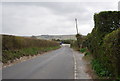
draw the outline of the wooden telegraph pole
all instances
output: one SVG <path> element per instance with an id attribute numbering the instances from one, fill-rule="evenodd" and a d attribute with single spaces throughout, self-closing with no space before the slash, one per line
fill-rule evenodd
<path id="1" fill-rule="evenodd" d="M 78 32 L 78 27 L 77 22 L 77 18 L 75 18 L 76 27 L 77 35 L 76 35 L 78 47 L 80 48 L 80 34 Z"/>
<path id="2" fill-rule="evenodd" d="M 75 18 L 76 28 L 77 33 L 78 35 L 78 31 L 77 22 L 77 18 Z"/>

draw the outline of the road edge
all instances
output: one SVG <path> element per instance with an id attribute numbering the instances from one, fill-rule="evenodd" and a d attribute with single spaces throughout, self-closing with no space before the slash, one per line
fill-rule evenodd
<path id="1" fill-rule="evenodd" d="M 73 54 L 74 67 L 74 79 L 77 79 L 77 63 L 75 55 Z"/>

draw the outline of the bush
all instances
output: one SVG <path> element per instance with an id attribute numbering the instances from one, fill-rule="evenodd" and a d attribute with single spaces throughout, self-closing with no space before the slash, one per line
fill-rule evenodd
<path id="1" fill-rule="evenodd" d="M 81 48 L 80 51 L 81 52 L 83 53 L 87 51 L 87 49 L 85 48 Z"/>
<path id="2" fill-rule="evenodd" d="M 98 75 L 98 76 L 102 77 L 106 77 L 111 76 L 111 72 L 110 74 L 109 72 L 103 65 L 99 60 L 95 59 L 93 61 L 92 59 L 91 65 L 92 63 L 92 67 Z"/>
<path id="3" fill-rule="evenodd" d="M 86 57 L 86 55 L 90 55 L 91 53 L 90 52 L 86 52 L 85 55 Z"/>

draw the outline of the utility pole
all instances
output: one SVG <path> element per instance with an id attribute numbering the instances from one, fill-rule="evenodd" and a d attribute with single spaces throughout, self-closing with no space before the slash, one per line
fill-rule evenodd
<path id="1" fill-rule="evenodd" d="M 77 33 L 76 36 L 77 40 L 78 48 L 80 48 L 80 34 L 78 32 L 78 27 L 77 22 L 77 18 L 75 18 L 76 28 Z"/>
<path id="2" fill-rule="evenodd" d="M 77 22 L 77 18 L 75 18 L 76 27 L 77 35 L 78 33 L 78 29 Z"/>

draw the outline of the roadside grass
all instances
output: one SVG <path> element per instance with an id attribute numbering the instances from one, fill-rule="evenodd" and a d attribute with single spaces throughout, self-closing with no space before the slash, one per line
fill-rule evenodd
<path id="1" fill-rule="evenodd" d="M 92 54 L 87 50 L 89 49 L 86 48 L 82 48 L 81 47 L 80 52 L 85 54 L 85 56 Z"/>
<path id="2" fill-rule="evenodd" d="M 88 50 L 85 48 L 81 48 L 80 51 L 82 53 L 86 52 Z"/>
<path id="3" fill-rule="evenodd" d="M 105 68 L 101 62 L 98 61 L 100 60 L 94 59 L 93 59 L 91 63 L 92 64 L 92 68 L 95 72 L 100 78 L 104 78 L 107 77 L 105 78 L 112 76 L 112 74 L 106 69 L 108 68 Z"/>
<path id="4" fill-rule="evenodd" d="M 92 54 L 90 52 L 86 52 L 85 55 L 86 56 Z"/>
<path id="5" fill-rule="evenodd" d="M 93 63 L 93 56 L 92 55 L 87 48 L 81 48 L 79 51 L 84 54 L 83 60 L 87 63 L 86 68 L 87 66 L 87 72 L 91 77 L 93 79 L 99 79 L 99 77 L 96 73 L 93 68 L 94 64 Z"/>
<path id="6" fill-rule="evenodd" d="M 93 78 L 96 79 L 108 79 L 111 75 L 112 77 L 112 73 L 111 73 L 106 69 L 108 68 L 105 68 L 101 62 L 97 59 L 94 59 L 91 53 L 85 48 L 81 48 L 80 51 L 82 53 L 84 53 L 84 55 L 83 59 L 88 62 L 89 60 L 90 66 L 89 64 L 90 68 L 94 71 L 90 71 L 94 73 L 90 73 Z"/>
<path id="7" fill-rule="evenodd" d="M 88 73 L 92 79 L 99 79 L 99 75 L 98 77 L 97 75 L 93 69 L 92 68 L 92 64 L 91 63 L 93 59 L 93 56 L 91 55 L 87 55 L 82 58 L 87 64 L 86 65 L 86 73 Z"/>
<path id="8" fill-rule="evenodd" d="M 54 50 L 60 48 L 60 46 L 55 46 L 57 47 L 51 47 L 39 48 L 35 47 L 37 48 L 25 48 L 17 50 L 4 50 L 2 51 L 3 55 L 2 60 L 3 63 L 7 63 L 8 61 L 13 62 L 13 60 L 18 59 L 21 57 L 26 56 L 31 56 L 43 53 L 44 52 L 51 51 L 49 50 Z"/>

